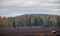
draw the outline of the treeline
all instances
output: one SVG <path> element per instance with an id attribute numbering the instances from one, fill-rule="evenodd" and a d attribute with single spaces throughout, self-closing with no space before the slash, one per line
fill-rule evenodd
<path id="1" fill-rule="evenodd" d="M 40 26 L 44 26 L 49 27 L 56 26 L 60 26 L 60 16 L 56 16 L 46 15 L 20 15 L 22 16 L 10 17 L 1 17 L 0 15 L 0 27 L 5 27 L 3 28 L 8 27 L 15 27 L 13 28 L 20 27 L 27 27 Z"/>

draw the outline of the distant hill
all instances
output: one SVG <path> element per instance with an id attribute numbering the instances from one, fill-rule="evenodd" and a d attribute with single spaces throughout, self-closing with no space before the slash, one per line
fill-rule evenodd
<path id="1" fill-rule="evenodd" d="M 30 15 L 35 16 L 58 16 L 60 15 L 56 15 L 44 14 L 25 14 L 24 15 L 19 15 L 22 16 L 26 15 L 24 16 L 32 16 Z"/>

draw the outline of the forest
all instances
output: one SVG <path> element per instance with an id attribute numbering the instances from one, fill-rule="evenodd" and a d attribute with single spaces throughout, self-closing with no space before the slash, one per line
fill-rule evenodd
<path id="1" fill-rule="evenodd" d="M 17 28 L 22 27 L 31 27 L 35 26 L 33 27 L 37 26 L 42 27 L 40 26 L 45 27 L 43 26 L 50 27 L 54 27 L 52 26 L 56 27 L 60 27 L 60 16 L 54 15 L 47 15 L 43 14 L 45 15 L 37 14 L 24 14 L 26 15 L 22 15 L 13 17 L 4 17 L 0 16 L 0 28 L 5 28 L 9 27 L 14 28 L 19 27 Z"/>

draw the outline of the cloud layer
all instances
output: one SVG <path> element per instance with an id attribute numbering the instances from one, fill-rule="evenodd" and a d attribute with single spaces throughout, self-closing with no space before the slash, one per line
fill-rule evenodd
<path id="1" fill-rule="evenodd" d="M 37 13 L 38 14 L 47 14 L 60 15 L 60 0 L 1 0 L 0 3 L 1 7 L 0 5 L 0 16 L 13 16 L 25 14 L 33 14 L 31 13 L 35 14 Z"/>

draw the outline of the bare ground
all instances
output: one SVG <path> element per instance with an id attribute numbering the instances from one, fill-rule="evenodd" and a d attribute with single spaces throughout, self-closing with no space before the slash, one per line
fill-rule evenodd
<path id="1" fill-rule="evenodd" d="M 60 36 L 60 28 L 55 28 L 54 30 L 58 33 L 54 34 L 51 32 L 53 29 L 54 28 L 40 28 L 42 29 L 38 28 L 17 28 L 15 29 L 1 29 L 0 32 L 0 36 Z"/>

